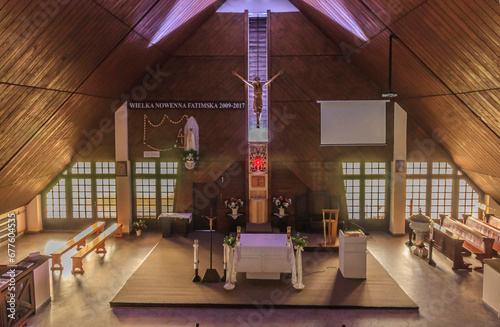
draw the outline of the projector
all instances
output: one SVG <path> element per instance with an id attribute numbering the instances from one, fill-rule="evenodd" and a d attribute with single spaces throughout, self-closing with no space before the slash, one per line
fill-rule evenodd
<path id="1" fill-rule="evenodd" d="M 387 93 L 382 94 L 382 97 L 385 98 L 393 98 L 397 97 L 397 93 L 389 92 Z"/>

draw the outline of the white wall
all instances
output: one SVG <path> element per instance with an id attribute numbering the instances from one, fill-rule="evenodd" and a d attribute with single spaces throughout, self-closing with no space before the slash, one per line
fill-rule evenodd
<path id="1" fill-rule="evenodd" d="M 116 161 L 127 162 L 127 176 L 116 176 L 116 183 L 117 209 L 117 222 L 123 224 L 122 231 L 127 234 L 130 233 L 130 228 L 132 220 L 132 203 L 131 190 L 132 192 L 131 170 L 128 152 L 128 115 L 126 102 L 115 112 L 115 151 Z"/>
<path id="2" fill-rule="evenodd" d="M 39 232 L 43 229 L 42 220 L 42 203 L 41 196 L 39 193 L 26 207 L 26 214 L 27 232 Z"/>
<path id="3" fill-rule="evenodd" d="M 24 206 L 17 208 L 8 212 L 0 214 L 0 218 L 5 218 L 9 216 L 10 215 L 14 214 L 16 215 L 17 227 L 18 236 L 19 236 L 23 235 L 26 231 L 26 208 L 27 207 Z M 7 241 L 6 241 L 2 243 L 1 242 L 0 246 L 7 244 Z M 9 226 L 5 226 L 3 227 L 7 227 Z"/>
<path id="4" fill-rule="evenodd" d="M 391 211 L 390 226 L 389 230 L 394 235 L 403 235 L 405 234 L 406 184 L 406 168 L 404 172 L 395 172 L 396 160 L 404 160 L 406 163 L 407 155 L 407 115 L 403 108 L 396 103 L 394 103 L 394 145 L 393 160 L 391 164 L 391 183 L 390 206 Z"/>

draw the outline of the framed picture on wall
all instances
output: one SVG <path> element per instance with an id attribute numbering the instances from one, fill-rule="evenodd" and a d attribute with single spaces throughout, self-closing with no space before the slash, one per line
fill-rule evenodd
<path id="1" fill-rule="evenodd" d="M 127 162 L 125 161 L 120 161 L 116 162 L 116 176 L 127 176 Z"/>
<path id="2" fill-rule="evenodd" d="M 398 172 L 405 172 L 406 169 L 405 160 L 396 160 L 396 164 L 395 171 Z"/>

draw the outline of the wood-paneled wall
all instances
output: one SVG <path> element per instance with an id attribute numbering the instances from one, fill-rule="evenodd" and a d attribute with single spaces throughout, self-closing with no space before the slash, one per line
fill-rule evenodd
<path id="1" fill-rule="evenodd" d="M 320 106 L 316 100 L 375 99 L 381 90 L 354 66 L 349 64 L 333 43 L 300 13 L 271 14 L 270 25 L 270 53 L 271 75 L 284 68 L 285 73 L 272 84 L 270 124 L 271 197 L 281 195 L 293 197 L 306 194 L 310 191 L 327 191 L 332 195 L 343 194 L 339 170 L 335 168 L 340 160 L 359 160 L 390 161 L 392 157 L 392 129 L 388 127 L 388 145 L 373 147 L 320 147 Z M 230 71 L 245 72 L 245 20 L 243 14 L 224 14 L 216 13 L 189 39 L 175 53 L 161 69 L 170 75 L 151 95 L 150 100 L 224 101 L 229 100 L 245 101 L 245 87 Z M 164 114 L 174 121 L 178 121 L 184 115 L 195 117 L 200 127 L 200 161 L 194 171 L 187 171 L 181 166 L 177 201 L 181 210 L 192 204 L 193 183 L 211 183 L 233 162 L 245 163 L 247 141 L 245 111 L 205 110 L 130 110 L 129 115 L 129 143 L 131 160 L 142 160 L 144 151 L 151 150 L 143 144 L 143 120 L 145 114 L 155 124 L 160 122 Z M 159 148 L 167 148 L 173 146 L 178 130 L 184 124 L 174 125 L 168 122 L 157 128 L 148 127 L 147 142 Z M 161 158 L 167 160 L 179 160 L 182 156 L 182 150 L 172 150 L 161 153 Z M 228 189 L 235 194 L 243 195 L 246 176 L 242 173 L 237 184 L 242 190 Z M 392 125 L 393 115 L 389 110 L 388 126 Z"/>
<path id="2" fill-rule="evenodd" d="M 270 20 L 270 56 L 271 75 L 282 69 L 286 72 L 274 82 L 270 90 L 271 97 L 270 126 L 271 197 L 281 195 L 293 197 L 304 196 L 310 191 L 327 191 L 331 196 L 344 194 L 338 166 L 341 160 L 366 161 L 392 161 L 392 128 L 388 128 L 388 145 L 371 147 L 323 147 L 319 146 L 320 132 L 320 106 L 316 100 L 343 100 L 376 99 L 382 90 L 353 65 L 348 63 L 333 42 L 326 37 L 300 13 L 272 13 Z M 217 14 L 213 16 L 167 60 L 162 69 L 169 76 L 148 99 L 153 100 L 221 101 L 232 100 L 245 101 L 245 86 L 232 75 L 231 71 L 245 72 L 245 20 L 243 14 Z M 143 152 L 151 150 L 143 144 L 143 120 L 145 115 L 155 124 L 159 123 L 166 113 L 172 121 L 178 121 L 184 115 L 195 117 L 200 127 L 200 161 L 193 172 L 180 168 L 180 181 L 177 195 L 178 209 L 184 209 L 192 204 L 194 183 L 211 183 L 227 169 L 232 162 L 245 163 L 247 137 L 245 111 L 203 110 L 130 110 L 129 115 L 129 147 L 131 160 L 143 160 Z M 168 122 L 157 128 L 147 127 L 147 141 L 159 149 L 173 146 L 178 130 L 184 124 L 174 125 Z M 239 196 L 244 195 L 246 174 L 242 173 L 235 185 L 243 189 L 230 188 L 223 192 L 229 198 L 228 190 Z M 172 150 L 161 153 L 161 158 L 167 160 L 179 160 L 182 156 L 182 150 Z M 393 116 L 389 109 L 388 126 L 392 126 Z M 220 197 L 220 205 L 225 198 Z"/>
<path id="3" fill-rule="evenodd" d="M 169 76 L 148 96 L 148 100 L 179 101 L 245 101 L 245 86 L 231 74 L 233 70 L 245 73 L 245 19 L 243 14 L 226 14 L 216 13 L 189 38 L 165 63 L 161 69 Z M 199 150 L 200 160 L 193 171 L 187 171 L 182 164 L 179 171 L 179 180 L 175 209 L 184 211 L 193 204 L 193 184 L 214 183 L 221 192 L 217 197 L 218 204 L 217 209 L 224 213 L 223 201 L 232 196 L 244 197 L 245 175 L 247 150 L 246 123 L 246 110 L 187 110 L 175 109 L 173 110 L 129 110 L 129 154 L 131 160 L 144 160 L 143 152 L 152 150 L 143 144 L 144 114 L 155 124 L 159 123 L 165 114 L 176 123 L 185 115 L 196 119 L 199 126 Z M 176 125 L 168 120 L 157 129 L 147 125 L 147 140 L 149 144 L 162 149 L 174 146 L 179 129 L 184 127 L 186 118 Z M 239 173 L 229 177 L 232 181 L 221 186 L 219 178 L 234 164 L 238 163 Z M 182 160 L 182 149 L 161 152 L 161 160 Z M 222 221 L 218 227 L 227 228 Z"/>
<path id="4" fill-rule="evenodd" d="M 129 0 L 105 1 L 82 0 L 78 1 L 9 1 L 0 3 L 2 28 L 0 38 L 0 213 L 26 204 L 39 193 L 73 160 L 114 160 L 114 140 L 113 125 L 106 122 L 113 121 L 113 112 L 128 98 L 141 98 L 144 85 L 150 90 L 153 83 L 151 74 L 217 9 L 221 1 L 208 0 L 198 1 L 133 1 Z M 177 8 L 175 19 L 181 19 L 184 24 L 153 43 L 153 38 L 161 28 L 173 7 Z"/>
<path id="5" fill-rule="evenodd" d="M 320 146 L 320 105 L 317 100 L 357 100 L 378 99 L 381 92 L 380 88 L 368 78 L 355 66 L 348 62 L 336 44 L 327 37 L 301 13 L 271 13 L 271 21 L 270 60 L 272 73 L 282 69 L 286 72 L 274 82 L 270 90 L 271 98 L 271 106 L 270 115 L 272 139 L 270 143 L 270 155 L 273 172 L 271 180 L 273 196 L 283 195 L 293 197 L 306 196 L 311 191 L 326 191 L 332 196 L 343 195 L 343 185 L 339 168 L 339 161 L 392 161 L 393 143 L 392 128 L 387 128 L 388 146 L 360 147 Z M 393 118 L 392 111 L 388 111 L 388 126 L 392 126 Z"/>

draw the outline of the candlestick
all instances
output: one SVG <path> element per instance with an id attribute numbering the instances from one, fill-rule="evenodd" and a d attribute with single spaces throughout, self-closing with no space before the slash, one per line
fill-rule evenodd
<path id="1" fill-rule="evenodd" d="M 208 219 L 210 223 L 210 268 L 206 270 L 206 271 L 202 280 L 202 282 L 214 283 L 220 281 L 220 277 L 217 271 L 217 270 L 212 267 L 212 260 L 213 254 L 212 256 L 213 249 L 212 242 L 213 226 L 213 222 L 216 218 L 217 217 L 212 217 L 202 216 Z"/>
<path id="2" fill-rule="evenodd" d="M 291 239 L 291 226 L 287 226 L 287 241 L 289 242 Z"/>
<path id="3" fill-rule="evenodd" d="M 226 268 L 227 258 L 226 247 L 228 246 L 225 244 L 223 244 L 223 260 L 224 268 Z"/>
<path id="4" fill-rule="evenodd" d="M 241 227 L 242 226 L 237 226 L 237 242 L 241 242 L 240 241 Z"/>
<path id="5" fill-rule="evenodd" d="M 220 281 L 222 282 L 226 282 L 227 263 L 228 259 L 227 256 L 227 252 L 229 248 L 229 246 L 228 245 L 224 243 L 223 246 L 223 264 L 224 272 L 223 276 L 222 276 Z"/>
<path id="6" fill-rule="evenodd" d="M 198 274 L 199 255 L 198 250 L 199 252 L 199 243 L 197 239 L 195 240 L 194 241 L 193 247 L 194 249 L 194 265 L 195 275 L 192 280 L 193 282 L 197 282 L 201 281 L 201 277 Z"/>
<path id="7" fill-rule="evenodd" d="M 199 248 L 199 243 L 197 239 L 195 240 L 194 241 L 194 246 L 193 244 L 194 252 L 194 269 L 198 269 L 199 257 L 198 259 L 199 252 L 198 254 Z"/>

